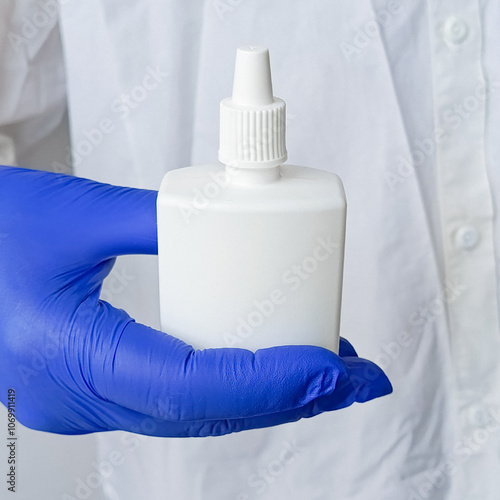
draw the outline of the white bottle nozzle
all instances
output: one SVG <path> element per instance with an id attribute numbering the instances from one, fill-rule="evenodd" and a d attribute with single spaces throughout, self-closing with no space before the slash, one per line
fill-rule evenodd
<path id="1" fill-rule="evenodd" d="M 274 103 L 272 88 L 269 54 L 268 49 L 262 47 L 246 46 L 237 49 L 234 78 L 232 99 L 233 103 L 244 106 L 253 106 L 268 105 Z"/>
<path id="2" fill-rule="evenodd" d="M 221 103 L 219 160 L 229 166 L 245 168 L 270 168 L 286 162 L 285 130 L 286 112 L 284 101 L 273 96 L 269 56 L 269 52 L 267 48 L 252 46 L 245 46 L 237 49 L 232 98 L 226 98 Z"/>

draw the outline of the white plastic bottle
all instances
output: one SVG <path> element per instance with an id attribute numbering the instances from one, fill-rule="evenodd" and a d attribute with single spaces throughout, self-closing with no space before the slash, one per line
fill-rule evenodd
<path id="1" fill-rule="evenodd" d="M 298 166 L 286 165 L 285 130 L 285 102 L 273 96 L 268 49 L 250 46 L 237 49 L 233 96 L 221 101 L 219 164 L 184 168 L 169 172 L 163 180 L 158 197 L 158 229 L 161 319 L 162 329 L 199 349 L 213 347 L 238 347 L 254 350 L 269 346 L 300 344 L 316 345 L 338 351 L 346 210 L 346 200 L 341 180 L 334 173 Z"/>

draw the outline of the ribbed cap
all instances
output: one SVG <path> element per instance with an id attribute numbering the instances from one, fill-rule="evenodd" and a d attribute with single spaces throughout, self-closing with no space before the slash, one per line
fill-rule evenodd
<path id="1" fill-rule="evenodd" d="M 287 156 L 285 138 L 286 111 L 285 102 L 280 99 L 273 97 L 269 55 L 268 49 L 262 47 L 246 46 L 237 49 L 232 97 L 222 100 L 220 106 L 220 137 L 219 160 L 226 165 L 243 168 L 268 168 L 285 163 Z"/>

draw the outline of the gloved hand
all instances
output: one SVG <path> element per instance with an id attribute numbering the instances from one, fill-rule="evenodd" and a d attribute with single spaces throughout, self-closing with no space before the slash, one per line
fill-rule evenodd
<path id="1" fill-rule="evenodd" d="M 358 357 L 350 344 L 342 338 L 339 356 L 325 349 L 309 346 L 286 346 L 259 350 L 255 354 L 243 349 L 229 348 L 198 351 L 178 339 L 135 322 L 124 312 L 99 299 L 102 282 L 113 266 L 116 256 L 127 254 L 155 254 L 157 250 L 156 219 L 156 192 L 118 187 L 64 175 L 0 166 L 0 399 L 6 404 L 9 387 L 16 390 L 16 414 L 19 421 L 30 428 L 65 434 L 77 434 L 118 429 L 159 436 L 197 436 L 220 435 L 242 430 L 276 425 L 362 402 L 390 393 L 393 389 L 385 374 L 374 364 Z"/>

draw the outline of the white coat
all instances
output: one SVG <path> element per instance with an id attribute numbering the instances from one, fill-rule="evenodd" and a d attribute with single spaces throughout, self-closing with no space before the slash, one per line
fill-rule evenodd
<path id="1" fill-rule="evenodd" d="M 217 161 L 219 101 L 230 94 L 236 46 L 256 43 L 270 48 L 275 94 L 287 102 L 287 145 L 290 163 L 335 171 L 343 179 L 349 203 L 341 332 L 361 354 L 383 366 L 395 389 L 389 397 L 280 427 L 208 439 L 161 439 L 116 432 L 78 440 L 97 439 L 97 446 L 61 486 L 61 474 L 47 467 L 55 486 L 37 486 L 37 499 L 72 498 L 207 500 L 285 499 L 310 500 L 497 500 L 500 469 L 500 338 L 498 301 L 500 242 L 500 140 L 499 3 L 492 0 L 287 1 L 215 0 L 189 2 L 144 0 L 60 0 L 60 11 L 51 11 L 52 1 L 5 2 L 2 29 L 16 36 L 2 37 L 0 131 L 14 138 L 18 164 L 55 170 L 117 184 L 157 189 L 164 174 L 171 169 Z M 103 290 L 103 298 L 128 311 L 137 320 L 158 328 L 157 262 L 154 257 L 121 257 Z M 51 439 L 45 437 L 44 459 L 51 457 Z M 60 438 L 55 437 L 54 460 L 62 453 Z M 31 470 L 47 466 L 31 462 Z"/>

